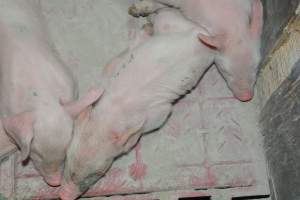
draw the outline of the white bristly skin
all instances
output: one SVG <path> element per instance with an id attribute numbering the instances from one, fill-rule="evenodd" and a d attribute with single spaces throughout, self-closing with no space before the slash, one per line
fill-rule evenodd
<path id="1" fill-rule="evenodd" d="M 129 13 L 134 16 L 145 16 L 167 6 L 171 6 L 180 9 L 184 17 L 200 26 L 204 27 L 208 32 L 209 36 L 199 36 L 200 40 L 209 46 L 214 48 L 217 53 L 214 61 L 219 71 L 224 78 L 235 97 L 242 101 L 248 101 L 252 99 L 253 95 L 253 88 L 256 81 L 256 76 L 258 65 L 260 61 L 260 44 L 263 21 L 263 12 L 260 0 L 174 0 L 143 0 L 136 3 L 129 9 Z"/>
<path id="2" fill-rule="evenodd" d="M 75 124 L 74 137 L 68 150 L 62 187 L 60 194 L 61 198 L 65 200 L 74 199 L 83 193 L 107 171 L 116 157 L 128 151 L 134 146 L 141 135 L 159 127 L 166 121 L 172 110 L 172 103 L 189 91 L 193 89 L 206 69 L 212 64 L 214 57 L 214 51 L 202 44 L 198 38 L 198 33 L 207 34 L 206 31 L 185 20 L 178 11 L 166 9 L 160 11 L 158 15 L 152 17 L 154 28 L 154 36 L 145 37 L 146 32 L 140 34 L 145 40 L 136 39 L 141 42 L 124 52 L 110 63 L 105 70 L 105 74 L 111 76 L 107 80 L 105 92 L 103 96 L 93 109 L 88 109 L 80 115 Z"/>
<path id="3" fill-rule="evenodd" d="M 49 185 L 56 186 L 60 184 L 62 169 L 61 169 L 72 134 L 73 128 L 73 119 L 81 106 L 86 103 L 87 105 L 87 98 L 82 99 L 85 101 L 72 102 L 77 96 L 77 87 L 71 74 L 64 65 L 51 46 L 47 33 L 46 24 L 41 13 L 38 1 L 32 0 L 25 1 L 21 0 L 7 0 L 1 1 L 0 14 L 0 110 L 2 117 L 2 132 L 4 132 L 13 139 L 20 149 L 23 161 L 29 156 L 32 160 L 36 168 L 44 178 Z"/>

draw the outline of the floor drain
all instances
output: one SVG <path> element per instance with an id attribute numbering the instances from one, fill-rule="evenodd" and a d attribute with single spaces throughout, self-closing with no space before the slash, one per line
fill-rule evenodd
<path id="1" fill-rule="evenodd" d="M 259 195 L 255 196 L 251 196 L 239 197 L 235 197 L 231 199 L 233 200 L 252 200 L 265 199 L 271 197 L 268 195 Z"/>
<path id="2" fill-rule="evenodd" d="M 178 200 L 211 200 L 211 198 L 209 197 L 187 197 L 183 198 L 179 198 Z"/>

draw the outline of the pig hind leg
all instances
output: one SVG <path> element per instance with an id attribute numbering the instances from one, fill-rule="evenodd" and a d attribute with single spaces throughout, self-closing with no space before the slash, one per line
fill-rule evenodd
<path id="1" fill-rule="evenodd" d="M 127 52 L 129 52 L 144 42 L 153 35 L 154 32 L 152 23 L 147 23 L 145 24 L 144 24 L 141 30 L 137 30 L 134 36 L 133 40 L 129 46 Z"/>
<path id="2" fill-rule="evenodd" d="M 166 5 L 159 3 L 154 0 L 144 0 L 133 4 L 133 5 L 129 7 L 128 12 L 131 15 L 135 17 L 141 17 L 139 16 L 145 17 L 152 13 L 153 13 L 162 8 L 166 7 Z"/>

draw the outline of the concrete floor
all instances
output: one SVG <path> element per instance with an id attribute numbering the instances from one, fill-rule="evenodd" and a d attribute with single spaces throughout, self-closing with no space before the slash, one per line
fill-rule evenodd
<path id="1" fill-rule="evenodd" d="M 234 99 L 216 69 L 212 68 L 205 76 L 198 87 L 175 106 L 173 114 L 167 123 L 161 130 L 143 137 L 138 145 L 132 152 L 116 161 L 106 177 L 99 181 L 87 194 L 87 196 L 118 195 L 114 197 L 96 199 L 122 200 L 129 199 L 177 199 L 181 197 L 204 196 L 212 196 L 212 199 L 229 199 L 233 197 L 269 194 L 265 161 L 262 145 L 262 138 L 257 124 L 258 106 L 254 103 L 242 103 Z M 128 46 L 128 22 L 127 9 L 130 4 L 130 0 L 50 0 L 52 1 L 42 0 L 42 4 L 56 48 L 64 61 L 71 68 L 78 80 L 81 94 L 85 92 L 90 87 L 98 83 L 102 67 L 111 59 Z M 37 199 L 57 197 L 57 188 L 49 188 L 37 174 L 30 164 L 24 167 L 20 164 L 18 155 L 13 155 L 1 166 L 0 193 L 7 194 L 14 193 L 17 199 Z M 142 195 L 117 196 L 121 194 L 136 194 L 143 193 Z M 136 24 L 142 24 L 138 20 Z"/>

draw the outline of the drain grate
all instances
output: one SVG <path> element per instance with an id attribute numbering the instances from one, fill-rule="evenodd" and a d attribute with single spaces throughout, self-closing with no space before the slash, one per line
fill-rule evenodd
<path id="1" fill-rule="evenodd" d="M 271 197 L 268 195 L 258 195 L 257 196 L 253 196 L 239 197 L 235 197 L 231 199 L 233 200 L 252 200 L 267 199 Z"/>
<path id="2" fill-rule="evenodd" d="M 211 197 L 188 197 L 186 198 L 180 198 L 177 200 L 211 200 Z"/>

